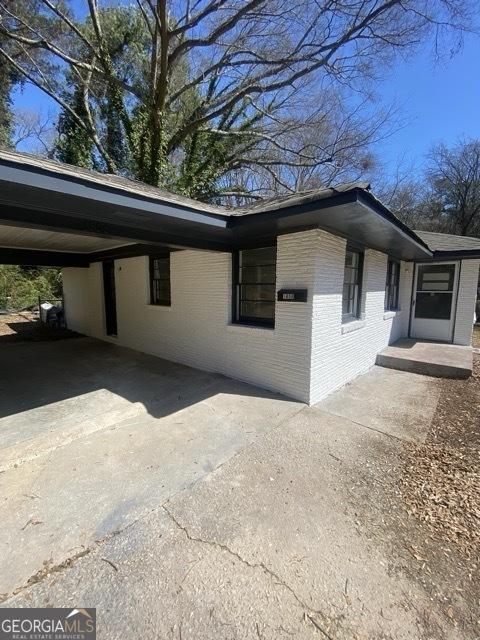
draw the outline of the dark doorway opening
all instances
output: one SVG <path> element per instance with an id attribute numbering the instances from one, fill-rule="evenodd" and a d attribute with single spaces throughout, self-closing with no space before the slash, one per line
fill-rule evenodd
<path id="1" fill-rule="evenodd" d="M 106 334 L 117 336 L 117 320 L 116 297 L 115 278 L 114 261 L 107 261 L 103 263 L 104 302 L 105 308 L 105 316 Z"/>

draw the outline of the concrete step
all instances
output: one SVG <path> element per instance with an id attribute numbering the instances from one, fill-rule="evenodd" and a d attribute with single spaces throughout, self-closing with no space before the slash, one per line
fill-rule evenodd
<path id="1" fill-rule="evenodd" d="M 391 345 L 377 355 L 376 364 L 380 366 L 435 377 L 465 379 L 472 375 L 473 359 L 471 347 L 421 341 L 409 339 L 402 339 Z"/>

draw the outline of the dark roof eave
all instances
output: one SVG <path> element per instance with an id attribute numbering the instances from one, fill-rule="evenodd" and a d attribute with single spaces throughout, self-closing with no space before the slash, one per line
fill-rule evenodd
<path id="1" fill-rule="evenodd" d="M 264 212 L 260 211 L 244 216 L 230 218 L 228 222 L 228 228 L 233 230 L 238 245 L 252 233 L 259 232 L 264 232 L 267 227 L 277 228 L 277 235 L 304 229 L 319 228 L 367 247 L 393 255 L 404 260 L 424 259 L 429 260 L 433 255 L 427 244 L 423 241 L 408 227 L 394 216 L 391 212 L 366 190 L 360 187 L 356 187 L 349 190 L 316 200 L 311 199 L 273 210 Z M 400 236 L 397 254 L 392 246 L 383 245 L 379 238 L 384 235 L 385 226 L 377 239 L 375 236 L 375 225 L 371 229 L 370 241 L 365 237 L 361 238 L 353 231 L 349 231 L 349 223 L 335 225 L 335 220 L 331 218 L 329 220 L 322 215 L 317 215 L 330 209 L 351 204 L 359 206 L 363 209 L 370 211 L 372 215 L 381 217 L 384 225 L 393 229 Z M 299 226 L 295 227 L 290 221 L 298 220 L 303 227 Z M 410 246 L 410 250 L 405 250 L 406 246 Z"/>
<path id="2" fill-rule="evenodd" d="M 458 250 L 450 251 L 438 250 L 433 252 L 433 258 L 434 260 L 475 259 L 480 259 L 480 249 L 468 249 L 464 250 Z"/>
<path id="3" fill-rule="evenodd" d="M 201 202 L 196 210 L 191 202 L 185 204 L 153 198 L 148 194 L 126 192 L 115 185 L 107 185 L 91 181 L 82 176 L 73 176 L 56 172 L 51 168 L 40 167 L 18 162 L 9 158 L 1 160 L 3 181 L 12 182 L 21 188 L 26 187 L 60 193 L 64 196 L 107 203 L 112 207 L 124 207 L 126 212 L 122 221 L 129 225 L 143 226 L 138 217 L 140 211 L 156 224 L 157 220 L 163 219 L 178 220 L 180 234 L 185 233 L 186 225 L 197 225 L 197 229 L 203 227 L 205 237 L 219 238 L 218 233 L 224 233 L 220 243 L 227 247 L 231 238 L 235 244 L 235 236 L 240 239 L 250 236 L 254 237 L 258 227 L 264 222 L 275 236 L 280 226 L 284 226 L 284 233 L 294 225 L 278 222 L 289 217 L 292 221 L 299 215 L 310 212 L 310 222 L 317 223 L 312 218 L 315 212 L 339 205 L 353 203 L 359 203 L 381 217 L 396 229 L 408 245 L 427 260 L 434 255 L 425 242 L 395 216 L 367 190 L 358 185 L 343 191 L 328 196 L 295 203 L 272 210 L 255 212 L 244 216 L 230 215 L 226 212 L 222 214 L 201 210 Z M 332 227 L 331 232 L 343 235 L 340 231 Z M 375 228 L 371 238 L 375 241 Z M 352 233 L 352 240 L 356 239 Z"/>
<path id="4" fill-rule="evenodd" d="M 397 227 L 402 234 L 406 236 L 430 256 L 434 255 L 429 247 L 417 234 L 398 218 L 370 192 L 368 191 L 357 189 L 357 196 L 359 201 L 373 209 L 376 213 Z"/>
<path id="5" fill-rule="evenodd" d="M 216 226 L 224 229 L 228 219 L 227 215 L 197 208 L 191 204 L 155 198 L 150 195 L 126 190 L 118 186 L 93 181 L 84 176 L 74 176 L 67 174 L 56 173 L 51 169 L 22 164 L 14 161 L 1 159 L 0 164 L 4 170 L 1 179 L 19 185 L 41 189 L 93 201 L 97 199 L 115 206 L 140 210 L 154 214 L 167 212 L 173 217 Z"/>

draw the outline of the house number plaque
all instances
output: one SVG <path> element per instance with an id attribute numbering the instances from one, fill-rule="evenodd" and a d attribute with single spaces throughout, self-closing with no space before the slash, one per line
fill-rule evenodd
<path id="1" fill-rule="evenodd" d="M 283 289 L 278 291 L 278 301 L 293 302 L 306 302 L 307 298 L 308 290 L 306 289 Z"/>

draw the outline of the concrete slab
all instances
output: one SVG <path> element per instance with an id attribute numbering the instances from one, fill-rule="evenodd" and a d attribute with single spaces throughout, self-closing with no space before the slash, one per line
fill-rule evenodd
<path id="1" fill-rule="evenodd" d="M 113 425 L 123 420 L 149 414 L 157 418 L 174 412 L 210 396 L 213 388 L 224 378 L 90 338 L 53 342 L 9 344 L 2 346 L 2 367 L 0 377 L 0 470 L 54 449 L 75 439 Z"/>
<path id="2" fill-rule="evenodd" d="M 436 582 L 411 553 L 426 532 L 416 530 L 407 516 L 401 496 L 404 439 L 424 437 L 439 392 L 437 380 L 376 367 L 316 407 L 305 407 L 237 382 L 172 365 L 171 390 L 184 386 L 193 395 L 176 400 L 169 395 L 168 364 L 110 346 L 103 359 L 91 344 L 88 352 L 95 370 L 95 385 L 112 395 L 111 404 L 143 400 L 144 412 L 75 436 L 0 473 L 0 558 L 0 599 L 3 607 L 96 606 L 99 638 L 110 640 L 130 636 L 191 640 L 372 639 L 421 640 L 428 638 L 468 640 L 475 634 L 454 625 L 449 610 L 472 617 L 465 609 L 463 581 L 456 588 L 444 579 L 454 571 L 448 564 Z M 53 392 L 40 379 L 42 367 L 24 372 L 25 385 L 22 405 L 33 420 L 43 406 L 35 385 L 43 387 L 59 417 L 57 404 L 75 398 L 66 383 Z M 71 369 L 59 360 L 66 378 L 80 391 L 89 380 L 80 353 L 69 352 Z M 24 421 L 18 433 L 22 452 L 26 434 L 44 444 L 42 430 Z M 79 396 L 76 417 L 93 413 L 88 394 Z M 58 420 L 51 437 L 74 434 Z M 158 383 L 169 400 L 151 399 Z M 148 376 L 142 366 L 153 375 L 145 390 L 135 385 L 137 374 L 143 385 Z M 8 447 L 14 446 L 14 430 L 9 432 Z M 43 430 L 48 429 L 47 413 L 42 415 Z M 12 411 L 2 419 L 8 429 Z M 99 389 L 90 383 L 89 394 Z"/>
<path id="3" fill-rule="evenodd" d="M 121 530 L 177 492 L 213 471 L 264 431 L 302 409 L 303 405 L 239 382 L 89 339 L 44 344 L 10 345 L 2 353 L 2 371 L 13 370 L 17 375 L 15 387 L 11 378 L 2 376 L 0 386 L 0 434 L 5 448 L 0 452 L 4 470 L 0 475 L 0 555 L 2 562 L 0 593 L 9 593 L 43 568 L 45 564 L 56 565 L 116 531 Z M 19 414 L 14 413 L 16 396 Z"/>
<path id="4" fill-rule="evenodd" d="M 416 565 L 411 575 L 403 570 L 403 563 L 413 561 L 406 543 L 394 543 L 387 522 L 395 509 L 386 499 L 388 485 L 396 487 L 402 442 L 323 410 L 321 405 L 304 409 L 278 427 L 270 429 L 202 481 L 176 495 L 124 531 L 93 548 L 69 568 L 49 576 L 5 602 L 5 606 L 97 606 L 98 636 L 104 640 L 115 640 L 135 632 L 135 636 L 191 640 L 276 640 L 285 638 L 351 640 L 449 638 L 469 638 L 450 629 L 438 609 L 431 595 L 415 577 L 422 573 Z M 409 544 L 413 544 L 410 531 L 404 531 Z"/>
<path id="5" fill-rule="evenodd" d="M 357 378 L 316 406 L 333 414 L 347 418 L 353 422 L 379 431 L 394 437 L 416 441 L 422 441 L 433 417 L 440 393 L 440 389 L 435 380 L 420 375 L 374 366 L 367 374 Z"/>
<path id="6" fill-rule="evenodd" d="M 376 364 L 380 366 L 429 376 L 449 378 L 467 378 L 472 375 L 473 361 L 472 347 L 407 339 L 400 339 L 377 355 Z"/>

